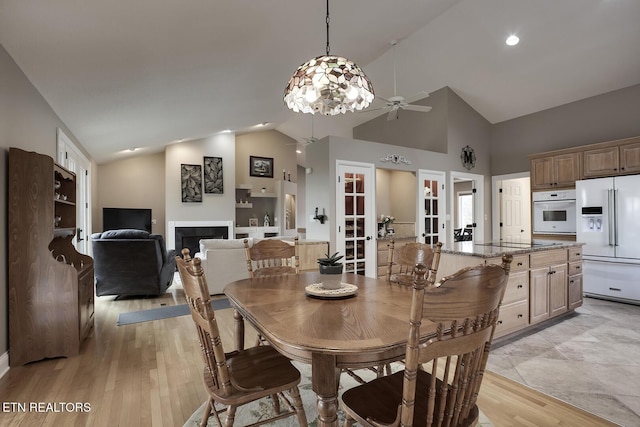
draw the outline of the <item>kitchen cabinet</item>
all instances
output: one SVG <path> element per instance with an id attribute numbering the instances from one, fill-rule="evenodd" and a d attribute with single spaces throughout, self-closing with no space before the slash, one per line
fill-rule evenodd
<path id="1" fill-rule="evenodd" d="M 394 237 L 378 238 L 377 243 L 377 277 L 382 278 L 386 278 L 388 269 L 389 247 L 392 239 L 396 248 L 410 242 L 416 242 L 416 236 L 407 236 L 405 237 Z"/>
<path id="2" fill-rule="evenodd" d="M 571 188 L 575 187 L 575 181 L 581 178 L 580 170 L 579 153 L 575 152 L 571 152 L 532 158 L 530 159 L 531 173 L 531 186 L 532 190 L 537 190 L 563 188 Z"/>
<path id="3" fill-rule="evenodd" d="M 563 313 L 567 311 L 567 286 L 568 282 L 567 265 L 567 250 L 551 250 L 549 251 L 532 253 L 530 257 L 530 323 L 534 324 Z"/>
<path id="4" fill-rule="evenodd" d="M 640 172 L 640 141 L 637 142 L 619 143 L 617 142 L 605 144 L 601 147 L 589 149 L 585 150 L 583 156 L 583 178 L 606 177 L 627 174 L 631 174 Z"/>
<path id="5" fill-rule="evenodd" d="M 529 255 L 515 255 L 512 260 L 509 278 L 500 310 L 499 317 L 495 332 L 495 337 L 499 337 L 524 328 L 529 324 Z M 502 261 L 500 258 L 487 260 L 487 264 L 495 264 L 500 265 Z"/>
<path id="6" fill-rule="evenodd" d="M 569 249 L 568 254 L 568 286 L 567 299 L 568 297 L 567 306 L 568 310 L 573 310 L 583 304 L 583 286 L 582 263 L 582 248 L 580 247 Z"/>

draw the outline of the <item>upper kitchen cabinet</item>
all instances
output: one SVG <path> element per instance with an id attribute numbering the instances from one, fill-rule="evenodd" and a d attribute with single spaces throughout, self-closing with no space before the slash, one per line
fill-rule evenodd
<path id="1" fill-rule="evenodd" d="M 580 164 L 579 159 L 581 155 L 577 152 L 569 152 L 567 153 L 549 154 L 551 153 L 530 156 L 531 178 L 531 186 L 532 190 L 542 190 L 562 188 L 575 188 L 575 181 L 580 179 Z"/>
<path id="2" fill-rule="evenodd" d="M 584 178 L 606 177 L 624 174 L 631 174 L 640 172 L 640 137 L 639 137 L 593 145 L 584 150 L 583 160 Z"/>

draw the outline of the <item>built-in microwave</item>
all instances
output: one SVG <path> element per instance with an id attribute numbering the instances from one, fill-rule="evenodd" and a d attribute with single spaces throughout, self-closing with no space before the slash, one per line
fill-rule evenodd
<path id="1" fill-rule="evenodd" d="M 560 191 L 552 191 L 536 192 L 532 193 L 533 210 L 533 234 L 576 234 L 576 194 L 575 190 L 562 190 Z"/>

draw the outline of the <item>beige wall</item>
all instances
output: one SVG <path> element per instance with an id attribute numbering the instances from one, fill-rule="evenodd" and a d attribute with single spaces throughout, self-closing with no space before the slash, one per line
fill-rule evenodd
<path id="1" fill-rule="evenodd" d="M 376 168 L 376 210 L 378 219 L 382 215 L 389 215 L 395 217 L 396 222 L 415 222 L 417 209 L 415 192 L 417 184 L 415 172 L 405 171 L 397 171 L 386 169 Z"/>
<path id="2" fill-rule="evenodd" d="M 149 155 L 135 157 L 103 164 L 98 167 L 96 196 L 97 208 L 93 212 L 93 224 L 94 232 L 104 231 L 102 227 L 102 208 L 106 207 L 117 208 L 147 208 L 152 209 L 152 219 L 156 221 L 152 226 L 152 232 L 164 235 L 165 231 L 165 164 L 165 153 L 157 153 Z"/>
<path id="3" fill-rule="evenodd" d="M 236 136 L 236 164 L 235 177 L 237 185 L 252 185 L 255 191 L 264 187 L 268 193 L 276 193 L 276 182 L 283 180 L 283 170 L 291 174 L 291 182 L 297 182 L 297 168 L 296 145 L 297 141 L 275 130 L 269 130 Z M 273 178 L 257 177 L 250 176 L 249 171 L 250 156 L 274 158 L 273 169 Z"/>
<path id="4" fill-rule="evenodd" d="M 56 138 L 57 128 L 60 128 L 81 148 L 75 137 L 68 129 L 0 44 L 0 147 L 2 147 L 2 155 L 0 162 L 0 221 L 3 225 L 0 229 L 0 257 L 0 358 L 8 351 L 8 339 L 7 260 L 7 180 L 8 150 L 11 146 L 48 155 L 55 159 L 56 151 Z"/>

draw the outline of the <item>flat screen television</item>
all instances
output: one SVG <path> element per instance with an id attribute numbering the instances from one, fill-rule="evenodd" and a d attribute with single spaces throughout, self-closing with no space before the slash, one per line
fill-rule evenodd
<path id="1" fill-rule="evenodd" d="M 103 231 L 121 229 L 136 229 L 151 232 L 152 222 L 152 209 L 134 208 L 103 208 Z"/>

